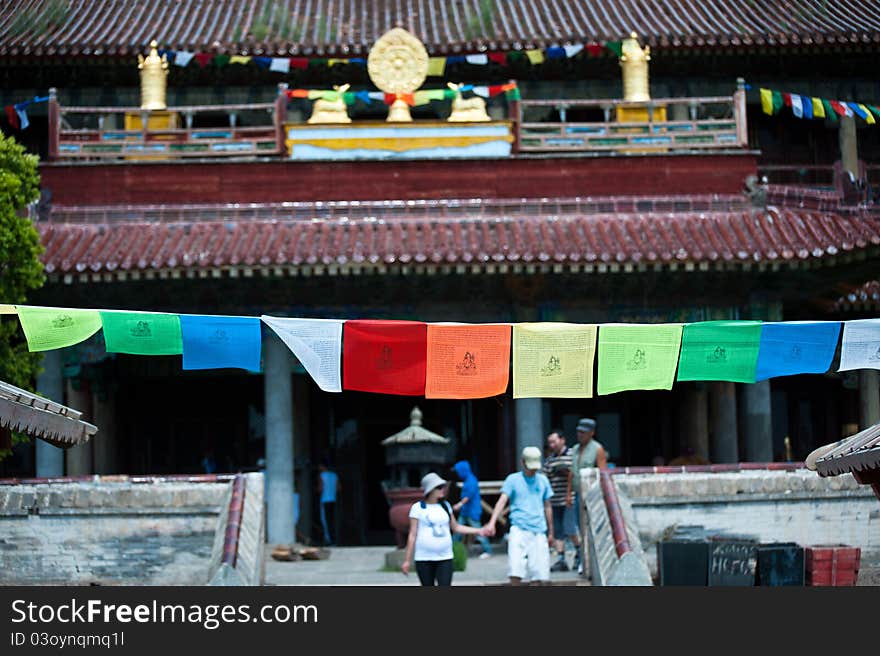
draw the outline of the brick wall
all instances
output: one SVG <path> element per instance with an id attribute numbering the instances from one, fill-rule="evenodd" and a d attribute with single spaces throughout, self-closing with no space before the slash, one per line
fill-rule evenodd
<path id="1" fill-rule="evenodd" d="M 613 477 L 621 497 L 629 502 L 652 576 L 657 574 L 656 545 L 665 531 L 676 525 L 702 525 L 711 530 L 755 536 L 763 542 L 795 542 L 804 546 L 823 544 L 843 544 L 861 547 L 863 565 L 880 566 L 880 505 L 869 488 L 858 485 L 850 475 L 822 479 L 814 472 L 803 470 L 789 472 L 757 470 L 732 473 L 618 475 Z"/>
<path id="2" fill-rule="evenodd" d="M 185 483 L 181 482 L 134 483 L 129 482 L 61 482 L 57 483 L 6 485 L 0 486 L 0 584 L 203 584 L 208 581 L 211 553 L 223 498 L 230 484 L 226 482 Z"/>

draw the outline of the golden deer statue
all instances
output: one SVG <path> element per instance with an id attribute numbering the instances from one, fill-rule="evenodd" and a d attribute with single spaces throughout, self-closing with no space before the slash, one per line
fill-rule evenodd
<path id="1" fill-rule="evenodd" d="M 314 100 L 312 114 L 306 123 L 313 124 L 330 124 L 351 123 L 351 120 L 347 113 L 346 107 L 343 98 L 343 94 L 350 88 L 350 84 L 345 84 L 340 86 L 334 85 L 333 89 L 338 93 L 338 97 L 334 100 L 328 100 L 321 98 Z"/>
<path id="2" fill-rule="evenodd" d="M 460 91 L 461 85 L 450 82 L 446 85 L 457 94 L 452 101 L 452 111 L 447 122 L 486 122 L 491 120 L 486 111 L 484 99 L 476 96 L 467 99 L 463 99 Z"/>

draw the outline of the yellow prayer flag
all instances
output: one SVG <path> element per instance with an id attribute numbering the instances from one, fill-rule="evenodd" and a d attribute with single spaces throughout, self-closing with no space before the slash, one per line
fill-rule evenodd
<path id="1" fill-rule="evenodd" d="M 544 53 L 540 50 L 527 50 L 526 54 L 531 64 L 536 65 L 540 64 L 544 62 Z"/>
<path id="2" fill-rule="evenodd" d="M 336 65 L 348 64 L 350 60 L 343 58 L 336 58 L 332 59 L 327 59 L 327 63 L 329 67 Z"/>
<path id="3" fill-rule="evenodd" d="M 309 90 L 308 95 L 308 99 L 315 99 L 322 98 L 326 92 L 321 90 Z"/>
<path id="4" fill-rule="evenodd" d="M 248 64 L 251 60 L 251 56 L 241 56 L 235 55 L 237 56 L 231 56 L 229 60 L 229 64 Z"/>
<path id="5" fill-rule="evenodd" d="M 428 76 L 443 76 L 445 72 L 446 61 L 446 57 L 429 57 Z"/>
<path id="6" fill-rule="evenodd" d="M 813 97 L 811 99 L 813 110 L 813 114 L 814 118 L 825 118 L 826 116 L 823 103 L 822 103 L 821 99 Z"/>
<path id="7" fill-rule="evenodd" d="M 872 113 L 868 108 L 868 107 L 863 104 L 858 104 L 858 106 L 866 115 L 865 121 L 869 124 L 875 124 L 876 121 Z"/>
<path id="8" fill-rule="evenodd" d="M 0 304 L 0 315 L 5 314 L 17 314 L 17 311 L 14 305 L 4 304 Z"/>
<path id="9" fill-rule="evenodd" d="M 593 396 L 593 366 L 596 349 L 597 326 L 577 324 L 547 322 L 515 324 L 513 328 L 513 398 L 589 398 Z"/>
<path id="10" fill-rule="evenodd" d="M 760 94 L 762 109 L 765 114 L 771 115 L 773 114 L 772 91 L 768 89 L 760 88 Z"/>

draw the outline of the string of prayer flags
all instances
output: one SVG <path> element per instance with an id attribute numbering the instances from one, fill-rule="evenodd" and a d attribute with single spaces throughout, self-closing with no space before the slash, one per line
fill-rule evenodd
<path id="1" fill-rule="evenodd" d="M 324 319 L 276 318 L 264 315 L 260 318 L 287 346 L 313 379 L 320 389 L 327 392 L 342 392 L 341 368 L 343 324 L 345 320 Z"/>
<path id="2" fill-rule="evenodd" d="M 261 331 L 260 320 L 255 317 L 188 315 L 180 315 L 183 352 L 182 365 L 184 370 L 194 370 L 228 368 L 238 368 L 254 372 L 260 372 L 261 350 Z"/>
<path id="3" fill-rule="evenodd" d="M 509 380 L 511 331 L 509 325 L 428 324 L 427 329 L 427 352 L 425 398 L 467 399 L 482 398 L 505 394 Z"/>
<path id="4" fill-rule="evenodd" d="M 880 319 L 867 319 L 863 320 L 846 321 L 844 324 L 839 371 L 844 371 L 856 369 L 880 369 Z"/>
<path id="5" fill-rule="evenodd" d="M 343 336 L 343 388 L 349 390 L 415 396 L 423 396 L 425 391 L 426 373 L 426 353 L 427 325 L 422 322 L 382 320 L 352 320 L 345 323 Z"/>
<path id="6" fill-rule="evenodd" d="M 763 324 L 762 328 L 755 380 L 760 381 L 775 377 L 811 373 L 825 373 L 829 369 L 837 347 L 841 326 L 840 322 L 773 322 Z"/>
<path id="7" fill-rule="evenodd" d="M 682 326 L 678 324 L 608 324 L 599 327 L 598 344 L 598 375 L 597 388 L 599 396 L 629 390 L 672 389 L 682 338 Z"/>
<path id="8" fill-rule="evenodd" d="M 597 330 L 597 326 L 565 323 L 516 323 L 513 328 L 513 398 L 589 398 L 593 396 L 593 367 Z"/>
<path id="9" fill-rule="evenodd" d="M 763 113 L 770 115 L 779 114 L 783 107 L 790 107 L 795 117 L 804 119 L 825 118 L 836 121 L 838 116 L 850 117 L 857 116 L 868 124 L 876 124 L 876 117 L 880 117 L 880 108 L 865 103 L 831 100 L 763 88 L 759 90 Z"/>
<path id="10" fill-rule="evenodd" d="M 168 355 L 181 354 L 183 349 L 179 315 L 173 314 L 151 313 L 124 311 L 101 311 L 100 314 L 107 352 L 125 353 L 139 355 Z"/>
<path id="11" fill-rule="evenodd" d="M 727 381 L 747 383 L 754 383 L 761 333 L 761 321 L 710 321 L 684 325 L 677 381 Z"/>
<path id="12" fill-rule="evenodd" d="M 62 348 L 74 345 L 86 340 L 101 329 L 102 324 L 99 312 L 94 310 L 44 307 L 35 307 L 22 305 L 17 307 L 19 319 L 28 344 L 29 352 L 42 351 Z"/>

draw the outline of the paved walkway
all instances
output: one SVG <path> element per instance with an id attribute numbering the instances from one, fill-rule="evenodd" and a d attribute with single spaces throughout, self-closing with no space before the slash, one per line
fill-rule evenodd
<path id="1" fill-rule="evenodd" d="M 376 547 L 336 547 L 331 549 L 330 557 L 326 560 L 312 561 L 301 560 L 289 562 L 277 561 L 267 555 L 272 550 L 267 548 L 266 585 L 317 585 L 396 586 L 419 585 L 418 577 L 413 570 L 407 577 L 399 571 L 385 571 L 385 554 L 392 550 L 391 546 Z M 498 585 L 507 583 L 507 556 L 502 546 L 496 545 L 496 554 L 487 559 L 469 557 L 465 572 L 454 572 L 453 585 Z M 552 572 L 552 584 L 567 585 L 589 585 L 588 581 L 573 572 Z M 573 554 L 569 551 L 567 563 L 571 564 Z"/>

